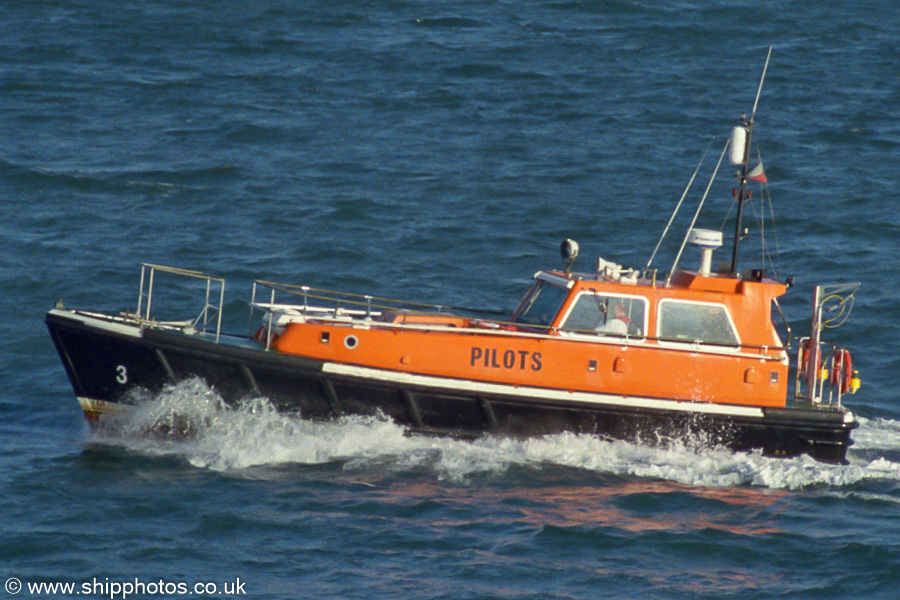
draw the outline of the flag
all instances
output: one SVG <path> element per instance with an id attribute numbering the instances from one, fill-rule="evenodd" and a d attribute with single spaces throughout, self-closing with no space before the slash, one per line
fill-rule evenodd
<path id="1" fill-rule="evenodd" d="M 751 180 L 763 183 L 767 183 L 767 178 L 761 160 L 758 165 L 748 173 L 747 178 Z"/>

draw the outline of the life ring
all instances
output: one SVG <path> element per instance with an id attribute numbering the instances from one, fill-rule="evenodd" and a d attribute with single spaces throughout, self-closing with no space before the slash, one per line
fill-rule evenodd
<path id="1" fill-rule="evenodd" d="M 267 345 L 267 335 L 268 329 L 264 324 L 252 335 L 253 340 L 264 346 Z M 269 333 L 269 338 L 268 343 L 271 344 L 279 336 L 274 330 Z"/>
<path id="2" fill-rule="evenodd" d="M 831 382 L 833 386 L 839 389 L 841 394 L 846 394 L 850 389 L 853 375 L 852 364 L 852 359 L 849 351 L 845 349 L 836 349 L 832 361 L 832 377 Z"/>
<path id="3" fill-rule="evenodd" d="M 256 341 L 264 344 L 266 335 L 265 332 L 265 328 L 266 327 L 262 326 L 253 334 L 252 338 Z"/>
<path id="4" fill-rule="evenodd" d="M 800 369 L 801 376 L 805 379 L 807 378 L 808 369 L 811 346 L 811 340 L 807 339 L 802 345 L 800 349 L 801 352 L 800 359 L 801 364 Z M 821 351 L 817 346 L 815 351 L 816 359 L 816 371 L 818 372 L 821 368 Z"/>

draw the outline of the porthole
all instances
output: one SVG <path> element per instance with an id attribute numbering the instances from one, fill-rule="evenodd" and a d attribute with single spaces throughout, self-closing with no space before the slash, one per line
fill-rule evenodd
<path id="1" fill-rule="evenodd" d="M 357 347 L 358 343 L 358 338 L 354 335 L 348 335 L 344 340 L 344 344 L 347 349 L 353 349 Z"/>

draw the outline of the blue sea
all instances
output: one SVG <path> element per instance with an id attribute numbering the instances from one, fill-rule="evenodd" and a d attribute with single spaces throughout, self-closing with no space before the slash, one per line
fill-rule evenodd
<path id="1" fill-rule="evenodd" d="M 897 185 L 900 154 L 900 12 L 894 2 L 536 0 L 212 1 L 198 0 L 5 0 L 0 11 L 0 382 L 0 599 L 25 598 L 632 599 L 897 598 L 900 581 L 900 405 L 892 383 L 900 369 L 900 215 Z M 577 239 L 585 271 L 599 257 L 643 268 L 704 151 L 709 156 L 653 266 L 667 272 L 728 133 L 752 109 L 769 46 L 773 52 L 755 116 L 756 138 L 770 184 L 752 188 L 777 217 L 764 229 L 778 278 L 797 278 L 782 304 L 796 336 L 807 335 L 814 284 L 862 282 L 849 320 L 826 336 L 851 350 L 863 387 L 844 401 L 861 420 L 846 466 L 727 452 L 687 441 L 663 448 L 569 435 L 527 440 L 492 438 L 470 441 L 410 436 L 388 420 L 357 418 L 326 424 L 274 413 L 264 398 L 239 410 L 224 410 L 215 391 L 194 380 L 168 389 L 157 398 L 158 410 L 191 415 L 198 430 L 189 440 L 148 434 L 153 412 L 137 412 L 117 430 L 93 432 L 86 425 L 42 320 L 52 305 L 134 311 L 142 261 L 195 269 L 226 278 L 228 329 L 245 331 L 250 285 L 257 278 L 449 305 L 511 311 L 537 269 L 559 268 L 559 242 Z M 733 232 L 733 167 L 725 165 L 697 225 L 725 231 L 724 261 Z M 742 247 L 742 266 L 757 266 L 762 246 L 748 238 Z M 754 237 L 760 229 L 752 209 L 747 223 Z M 700 261 L 687 250 L 682 267 Z"/>

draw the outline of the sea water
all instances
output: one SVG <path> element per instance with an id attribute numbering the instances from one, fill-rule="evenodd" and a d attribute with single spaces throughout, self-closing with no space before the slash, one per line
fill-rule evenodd
<path id="1" fill-rule="evenodd" d="M 12 0 L 0 14 L 0 230 L 3 237 L 0 356 L 0 576 L 3 597 L 502 598 L 894 598 L 900 582 L 900 412 L 892 385 L 898 362 L 900 201 L 896 199 L 900 92 L 898 13 L 892 3 L 538 1 L 234 2 Z M 488 437 L 472 442 L 411 436 L 386 419 L 356 417 L 322 424 L 274 412 L 264 397 L 228 409 L 214 391 L 195 379 L 171 387 L 111 427 L 88 431 L 41 318 L 55 304 L 109 310 L 135 310 L 140 262 L 170 264 L 226 277 L 229 328 L 246 327 L 246 303 L 253 278 L 510 312 L 536 269 L 557 267 L 559 242 L 577 239 L 585 270 L 600 256 L 635 268 L 644 266 L 702 153 L 708 177 L 730 129 L 752 110 L 768 46 L 774 49 L 754 120 L 769 187 L 756 186 L 741 263 L 753 267 L 763 259 L 758 215 L 771 203 L 777 220 L 765 226 L 770 274 L 797 280 L 782 302 L 795 338 L 808 332 L 812 288 L 817 283 L 862 282 L 849 320 L 826 337 L 851 349 L 863 388 L 845 401 L 861 421 L 845 466 L 731 453 L 691 440 L 661 448 L 574 435 L 522 440 Z M 712 190 L 697 226 L 725 231 L 726 243 L 716 259 L 727 260 L 734 215 L 729 165 Z M 669 271 L 705 182 L 692 192 L 652 266 Z M 699 265 L 699 255 L 688 250 L 681 266 Z M 70 591 L 33 586 L 72 583 Z"/>

